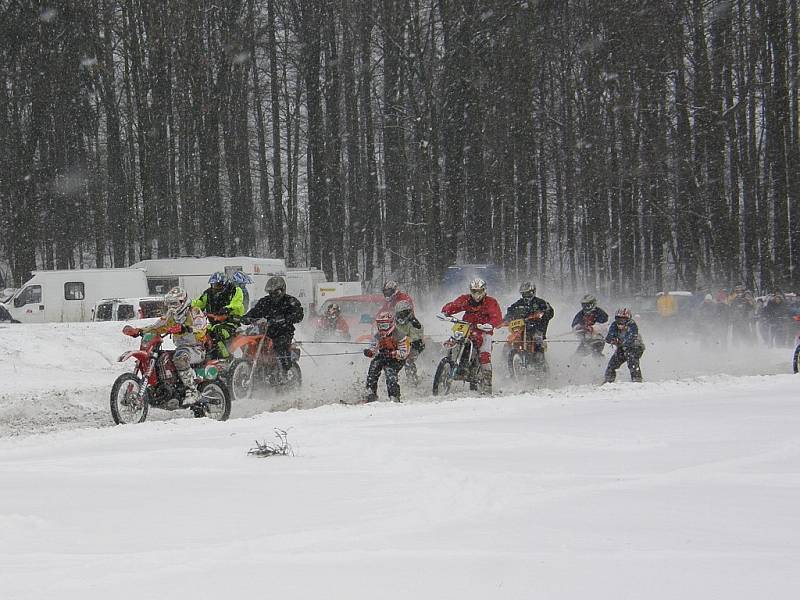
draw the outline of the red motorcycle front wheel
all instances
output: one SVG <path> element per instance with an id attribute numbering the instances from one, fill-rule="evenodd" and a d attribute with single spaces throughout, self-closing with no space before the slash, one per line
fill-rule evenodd
<path id="1" fill-rule="evenodd" d="M 112 387 L 110 398 L 110 407 L 113 420 L 117 424 L 141 423 L 146 420 L 148 412 L 148 405 L 146 397 L 139 401 L 139 393 L 143 382 L 132 373 L 124 373 L 117 378 Z"/>

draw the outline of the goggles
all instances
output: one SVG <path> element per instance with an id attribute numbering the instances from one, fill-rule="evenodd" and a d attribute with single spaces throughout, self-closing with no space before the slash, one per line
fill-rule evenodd
<path id="1" fill-rule="evenodd" d="M 387 322 L 381 322 L 377 324 L 377 328 L 380 330 L 385 331 L 390 330 L 392 327 L 393 323 Z"/>

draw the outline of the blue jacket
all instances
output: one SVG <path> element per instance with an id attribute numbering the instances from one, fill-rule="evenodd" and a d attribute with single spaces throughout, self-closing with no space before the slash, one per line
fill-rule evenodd
<path id="1" fill-rule="evenodd" d="M 627 326 L 623 329 L 619 328 L 615 320 L 610 327 L 606 339 L 607 343 L 625 348 L 644 347 L 644 343 L 638 331 L 638 326 L 633 319 L 628 321 Z"/>

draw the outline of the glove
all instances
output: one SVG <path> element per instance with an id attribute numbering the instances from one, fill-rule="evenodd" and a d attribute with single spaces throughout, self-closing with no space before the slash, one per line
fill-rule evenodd
<path id="1" fill-rule="evenodd" d="M 365 348 L 363 351 L 365 357 L 369 358 L 373 358 L 375 355 L 375 350 L 371 348 Z"/>
<path id="2" fill-rule="evenodd" d="M 139 337 L 141 334 L 141 329 L 128 325 L 127 325 L 122 330 L 123 334 L 132 337 Z"/>
<path id="3" fill-rule="evenodd" d="M 485 323 L 477 324 L 477 328 L 485 332 L 490 332 L 493 330 L 493 326 L 490 324 Z"/>

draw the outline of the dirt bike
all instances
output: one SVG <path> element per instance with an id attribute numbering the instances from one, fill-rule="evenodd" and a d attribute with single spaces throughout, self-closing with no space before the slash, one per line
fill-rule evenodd
<path id="1" fill-rule="evenodd" d="M 228 383 L 234 400 L 251 397 L 256 388 L 269 386 L 284 391 L 300 387 L 302 380 L 302 374 L 299 363 L 300 348 L 293 343 L 290 347 L 291 366 L 287 371 L 281 367 L 271 339 L 263 333 L 267 328 L 262 324 L 249 324 L 243 332 L 233 337 L 228 346 L 231 355 L 241 351 L 241 357 L 233 359 L 224 370 L 223 376 Z"/>
<path id="2" fill-rule="evenodd" d="M 529 332 L 528 323 L 542 319 L 544 312 L 538 311 L 526 317 L 512 320 L 508 325 L 510 333 L 507 339 L 509 349 L 507 361 L 509 374 L 512 379 L 519 379 L 531 375 L 542 378 L 548 373 L 548 367 L 545 357 L 547 344 L 541 332 Z"/>
<path id="3" fill-rule="evenodd" d="M 218 361 L 209 360 L 194 368 L 197 378 L 199 399 L 195 404 L 184 405 L 186 389 L 179 376 L 172 360 L 175 351 L 162 349 L 163 337 L 157 334 L 147 333 L 142 336 L 139 350 L 128 351 L 119 356 L 118 363 L 131 358 L 136 360 L 135 372 L 121 374 L 113 384 L 110 396 L 110 406 L 112 417 L 116 424 L 141 423 L 147 419 L 149 406 L 166 410 L 190 409 L 196 417 L 207 417 L 221 421 L 228 420 L 231 411 L 230 394 L 224 382 L 218 379 Z M 138 335 L 138 329 L 126 325 L 122 333 L 133 336 Z"/>
<path id="4" fill-rule="evenodd" d="M 434 376 L 432 392 L 434 396 L 449 394 L 453 381 L 463 381 L 469 383 L 470 390 L 477 390 L 481 377 L 479 358 L 479 348 L 474 339 L 478 332 L 477 327 L 468 322 L 451 317 L 437 316 L 441 319 L 453 323 L 450 336 L 442 345 L 446 353 L 439 363 Z"/>
<path id="5" fill-rule="evenodd" d="M 607 332 L 607 328 L 602 324 L 595 323 L 594 325 L 576 325 L 574 331 L 579 342 L 575 354 L 579 356 L 587 356 L 592 354 L 602 358 L 605 345 L 605 336 Z"/>

